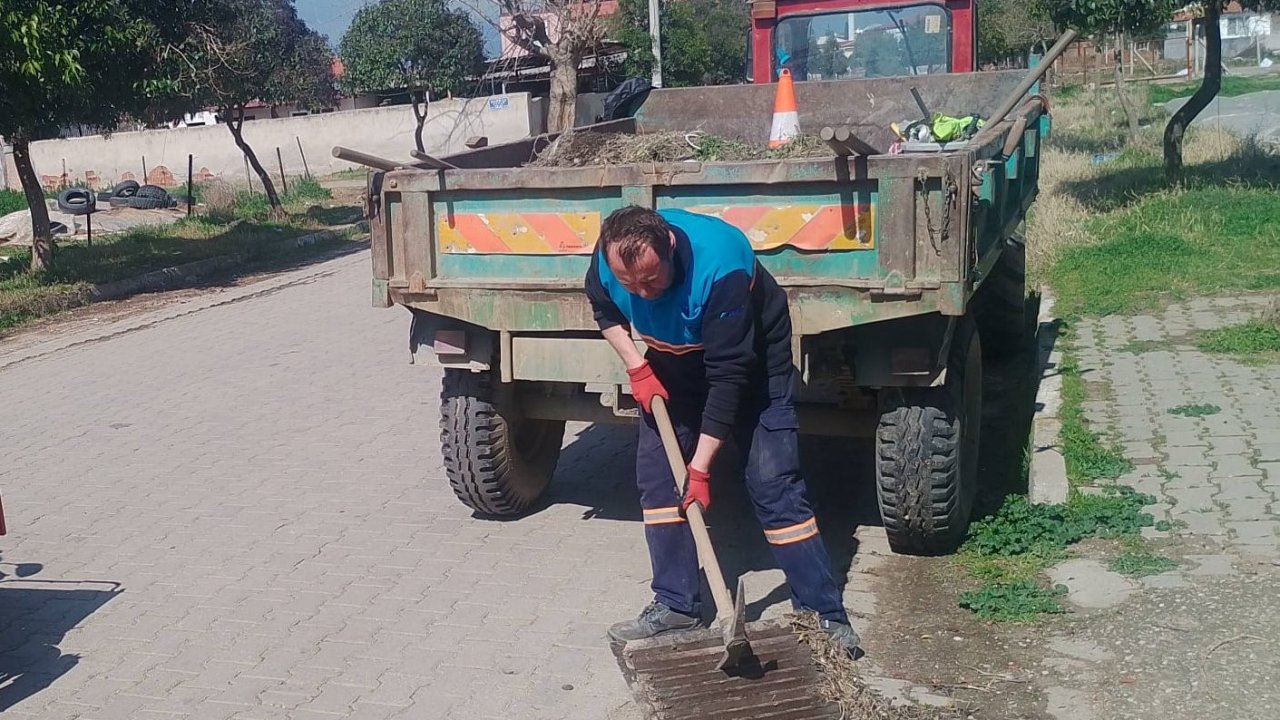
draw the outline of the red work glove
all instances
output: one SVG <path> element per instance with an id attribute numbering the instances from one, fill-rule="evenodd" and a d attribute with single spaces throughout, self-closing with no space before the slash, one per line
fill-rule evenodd
<path id="1" fill-rule="evenodd" d="M 688 476 L 688 482 L 684 498 L 681 504 L 682 515 L 695 500 L 704 512 L 708 509 L 711 501 L 709 481 L 710 477 L 709 473 L 701 471 L 689 466 L 687 470 Z"/>
<path id="2" fill-rule="evenodd" d="M 642 407 L 646 413 L 652 414 L 651 406 L 652 398 L 658 396 L 669 402 L 669 393 L 654 373 L 647 359 L 641 365 L 627 371 L 630 379 L 632 394 L 637 401 Z"/>

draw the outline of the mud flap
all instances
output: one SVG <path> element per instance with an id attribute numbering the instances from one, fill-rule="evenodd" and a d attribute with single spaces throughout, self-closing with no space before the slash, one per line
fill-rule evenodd
<path id="1" fill-rule="evenodd" d="M 814 663 L 809 648 L 785 621 L 773 620 L 749 624 L 747 631 L 759 665 L 731 675 L 715 668 L 724 649 L 722 633 L 714 629 L 674 633 L 651 639 L 612 644 L 613 652 L 636 701 L 647 720 L 737 720 L 750 717 L 777 716 L 792 720 L 836 720 L 842 716 L 839 706 L 823 698 L 824 681 Z"/>

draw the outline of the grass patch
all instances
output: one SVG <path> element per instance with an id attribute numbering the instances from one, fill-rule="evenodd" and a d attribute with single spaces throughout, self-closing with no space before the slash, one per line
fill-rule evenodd
<path id="1" fill-rule="evenodd" d="M 1156 554 L 1145 548 L 1128 550 L 1113 558 L 1109 563 L 1109 569 L 1115 572 L 1132 577 L 1143 577 L 1160 574 L 1177 568 L 1178 562 L 1164 556 Z"/>
<path id="2" fill-rule="evenodd" d="M 1168 348 L 1168 343 L 1163 341 L 1138 340 L 1134 340 L 1121 347 L 1119 351 L 1134 354 L 1140 354 L 1164 350 Z"/>
<path id="3" fill-rule="evenodd" d="M 1068 477 L 1073 487 L 1093 484 L 1099 481 L 1108 481 L 1116 479 L 1134 467 L 1115 443 L 1105 443 L 1099 434 L 1089 430 L 1083 413 L 1083 403 L 1086 398 L 1084 379 L 1077 363 L 1070 355 L 1065 353 L 1060 370 L 1062 378 L 1062 403 L 1059 416 L 1061 422 L 1060 439 Z"/>
<path id="4" fill-rule="evenodd" d="M 232 191 L 232 195 L 229 203 L 217 202 L 210 205 L 205 215 L 211 222 L 225 224 L 240 220 L 267 221 L 271 219 L 271 207 L 265 194 L 252 190 L 241 189 Z M 313 179 L 299 178 L 291 181 L 288 192 L 280 193 L 280 199 L 286 213 L 292 216 L 311 212 L 315 203 L 332 198 L 331 192 Z M 355 208 L 342 209 L 349 215 Z"/>
<path id="5" fill-rule="evenodd" d="M 1280 320 L 1265 318 L 1209 331 L 1201 335 L 1196 344 L 1199 349 L 1205 352 L 1255 358 L 1259 360 L 1280 359 Z"/>
<path id="6" fill-rule="evenodd" d="M 1218 97 L 1234 97 L 1250 93 L 1272 90 L 1280 90 L 1280 73 L 1255 76 L 1226 76 L 1222 78 L 1221 88 Z M 1156 104 L 1163 104 L 1175 99 L 1192 96 L 1201 85 L 1197 83 L 1184 83 L 1152 86 L 1149 91 L 1149 102 Z"/>
<path id="7" fill-rule="evenodd" d="M 1158 308 L 1173 300 L 1228 291 L 1280 289 L 1280 194 L 1270 189 L 1239 187 L 1219 187 L 1163 193 L 1143 200 L 1133 206 L 1089 222 L 1090 233 L 1105 240 L 1097 244 L 1067 249 L 1047 275 L 1059 294 L 1059 309 L 1066 317 L 1130 313 Z"/>
<path id="8" fill-rule="evenodd" d="M 1123 486 L 1110 485 L 1093 495 L 1073 491 L 1066 504 L 1034 505 L 1023 495 L 1010 496 L 996 513 L 972 525 L 966 542 L 954 560 L 982 585 L 961 595 L 959 604 L 987 619 L 1025 621 L 1043 613 L 1062 612 L 1058 599 L 1066 588 L 1047 588 L 1040 581 L 1040 575 L 1056 562 L 1067 557 L 1070 546 L 1089 538 L 1121 539 L 1127 553 L 1135 557 L 1123 562 L 1137 569 L 1137 554 L 1152 555 L 1140 535 L 1141 528 L 1156 525 L 1151 515 L 1141 511 L 1144 506 L 1156 502 L 1154 498 Z M 1156 567 L 1156 560 L 1146 560 L 1149 567 Z"/>
<path id="9" fill-rule="evenodd" d="M 1015 582 L 989 584 L 961 594 L 959 601 L 960 607 L 971 610 L 982 619 L 1009 622 L 1029 622 L 1044 614 L 1059 614 L 1066 612 L 1059 599 L 1067 593 L 1067 587 L 1059 585 L 1052 588 L 1042 587 L 1033 581 L 1020 580 Z"/>
<path id="10" fill-rule="evenodd" d="M 1280 214 L 1280 198 L 1274 190 L 1280 182 L 1280 157 L 1270 148 L 1216 128 L 1190 127 L 1184 145 L 1185 176 L 1181 183 L 1171 184 L 1163 173 L 1161 137 L 1166 118 L 1162 109 L 1146 105 L 1139 138 L 1129 143 L 1113 90 L 1081 90 L 1056 99 L 1052 112 L 1054 127 L 1041 156 L 1040 194 L 1027 219 L 1028 275 L 1031 283 L 1050 282 L 1059 296 L 1058 310 L 1066 317 L 1140 311 L 1193 294 L 1278 287 L 1280 276 L 1280 229 L 1270 226 Z M 1147 89 L 1134 87 L 1135 96 Z"/>
<path id="11" fill-rule="evenodd" d="M 26 199 L 23 192 L 5 189 L 0 189 L 0 216 L 26 209 L 27 205 Z"/>
<path id="12" fill-rule="evenodd" d="M 1170 414 L 1185 417 L 1195 418 L 1209 416 L 1219 413 L 1221 409 L 1220 407 L 1212 404 L 1187 404 L 1172 408 L 1167 412 Z"/>
<path id="13" fill-rule="evenodd" d="M 236 255 L 249 264 L 276 262 L 324 251 L 348 241 L 341 239 L 300 248 L 279 242 L 310 233 L 328 224 L 311 213 L 311 200 L 328 198 L 328 191 L 313 182 L 300 184 L 284 197 L 292 214 L 280 222 L 267 220 L 269 208 L 263 196 L 246 192 L 237 193 L 234 203 L 223 212 L 188 217 L 170 226 L 138 228 L 124 233 L 96 236 L 92 246 L 85 246 L 82 240 L 59 239 L 52 270 L 31 272 L 29 248 L 4 249 L 8 260 L 0 264 L 0 333 L 37 318 L 86 303 L 90 286 L 136 276 L 147 272 L 219 256 Z"/>

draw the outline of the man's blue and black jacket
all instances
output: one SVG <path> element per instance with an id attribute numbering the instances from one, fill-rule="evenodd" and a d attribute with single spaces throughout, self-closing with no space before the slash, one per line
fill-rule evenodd
<path id="1" fill-rule="evenodd" d="M 783 376 L 791 372 L 791 327 L 786 297 L 774 278 L 758 263 L 748 239 L 741 231 L 720 219 L 679 210 L 660 211 L 676 237 L 672 286 L 659 298 L 650 302 L 625 290 L 610 269 L 598 248 L 593 254 L 585 285 L 600 330 L 623 324 L 633 328 L 649 347 L 646 357 L 675 403 L 704 405 L 701 432 L 719 438 L 727 438 L 744 395 L 757 389 L 766 393 L 768 376 Z"/>

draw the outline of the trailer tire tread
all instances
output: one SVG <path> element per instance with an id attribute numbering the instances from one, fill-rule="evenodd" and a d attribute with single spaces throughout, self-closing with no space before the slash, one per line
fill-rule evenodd
<path id="1" fill-rule="evenodd" d="M 976 489 L 976 450 L 981 398 L 981 345 L 967 317 L 958 327 L 948 367 L 948 383 L 942 387 L 884 389 L 880 395 L 880 417 L 875 439 L 876 487 L 881 516 L 891 548 L 896 552 L 917 555 L 937 555 L 953 551 L 964 538 Z M 977 397 L 965 399 L 965 392 L 977 392 Z M 976 382 L 968 375 L 977 372 Z"/>
<path id="2" fill-rule="evenodd" d="M 929 554 L 938 551 L 929 539 L 938 535 L 952 535 L 952 510 L 958 500 L 959 486 L 950 480 L 959 462 L 959 427 L 939 408 L 927 406 L 923 393 L 903 392 L 892 408 L 882 415 L 877 434 L 877 481 L 883 521 L 888 534 L 898 537 L 898 551 Z"/>
<path id="3" fill-rule="evenodd" d="M 488 373 L 474 373 L 464 370 L 446 369 L 441 395 L 441 446 L 446 473 L 452 490 L 463 504 L 483 516 L 508 517 L 523 514 L 540 498 L 549 481 L 559 455 L 564 429 L 564 422 L 507 418 L 495 404 L 492 383 Z M 533 448 L 520 449 L 517 444 L 518 424 L 539 423 L 540 437 Z"/>

